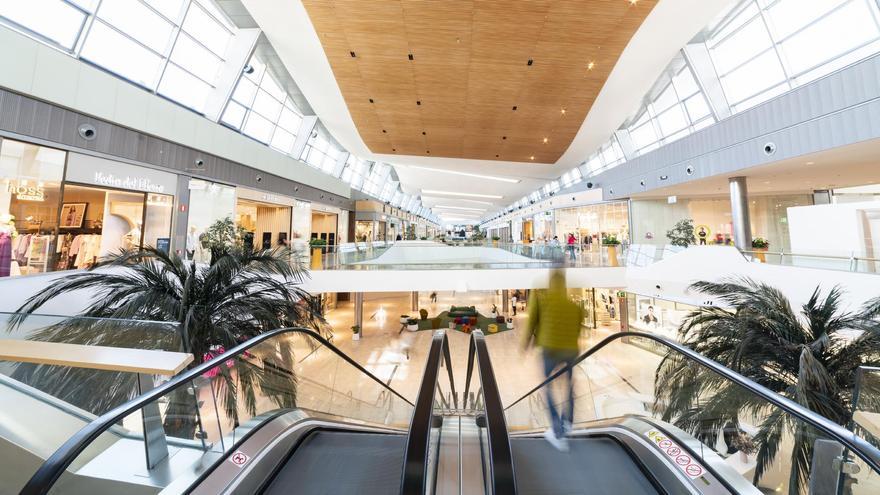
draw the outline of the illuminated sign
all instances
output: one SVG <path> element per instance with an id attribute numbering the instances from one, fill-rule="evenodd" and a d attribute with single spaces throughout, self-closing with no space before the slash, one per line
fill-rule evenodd
<path id="1" fill-rule="evenodd" d="M 16 185 L 11 182 L 7 183 L 7 192 L 16 195 L 17 200 L 28 201 L 44 201 L 45 197 L 45 192 L 43 187 L 38 185 L 34 186 L 29 186 L 21 184 Z"/>
<path id="2" fill-rule="evenodd" d="M 156 184 L 150 179 L 145 177 L 127 176 L 118 176 L 110 173 L 98 172 L 94 173 L 93 183 L 111 187 L 149 192 L 162 193 L 165 189 L 164 185 Z"/>

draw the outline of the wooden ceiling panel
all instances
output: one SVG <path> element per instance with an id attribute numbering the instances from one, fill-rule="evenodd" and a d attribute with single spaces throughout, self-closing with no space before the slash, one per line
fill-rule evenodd
<path id="1" fill-rule="evenodd" d="M 374 152 L 460 158 L 549 163 L 557 161 L 571 143 L 624 47 L 659 0 L 641 0 L 633 5 L 627 0 L 534 0 L 519 2 L 488 0 L 303 0 L 364 143 Z"/>

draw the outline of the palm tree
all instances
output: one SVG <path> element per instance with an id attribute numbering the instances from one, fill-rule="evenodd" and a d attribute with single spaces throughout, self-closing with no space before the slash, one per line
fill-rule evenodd
<path id="1" fill-rule="evenodd" d="M 880 364 L 880 328 L 872 324 L 880 311 L 880 297 L 855 314 L 841 311 L 841 289 L 833 288 L 824 297 L 818 287 L 797 313 L 783 293 L 765 284 L 744 278 L 713 282 L 697 282 L 690 289 L 714 296 L 730 310 L 713 307 L 700 308 L 687 315 L 679 329 L 679 336 L 684 345 L 772 390 L 841 425 L 849 425 L 853 413 L 852 394 L 858 366 Z M 707 369 L 697 366 L 680 356 L 667 355 L 658 367 L 655 378 L 655 413 L 710 445 L 714 445 L 721 431 L 738 431 L 742 418 L 757 419 L 755 485 L 773 464 L 784 440 L 792 442 L 789 494 L 798 494 L 806 487 L 813 451 L 813 441 L 822 435 L 786 413 Z"/>
<path id="2" fill-rule="evenodd" d="M 87 271 L 66 276 L 27 300 L 17 311 L 18 315 L 9 322 L 13 330 L 47 302 L 58 296 L 75 291 L 90 291 L 92 298 L 82 315 L 96 319 L 71 318 L 41 330 L 31 337 L 38 340 L 122 347 L 173 349 L 175 344 L 180 350 L 194 355 L 194 366 L 266 331 L 291 326 L 307 326 L 327 334 L 319 304 L 300 285 L 307 272 L 286 247 L 253 252 L 233 245 L 206 266 L 150 247 L 141 250 L 123 251 L 103 259 Z M 71 369 L 61 372 L 50 367 L 22 364 L 15 372 L 17 376 L 40 384 L 39 388 L 89 411 L 102 412 L 129 399 L 134 395 L 136 378 Z M 235 360 L 234 371 L 222 365 L 215 385 L 227 416 L 237 422 L 239 402 L 243 400 L 251 414 L 255 413 L 257 387 L 282 407 L 292 407 L 295 401 L 296 381 L 289 367 L 263 360 L 260 372 L 246 360 Z M 190 437 L 196 426 L 192 396 L 182 393 L 172 399 L 165 428 L 177 432 L 176 436 Z M 119 323 L 107 318 L 176 322 L 177 333 L 121 331 Z"/>

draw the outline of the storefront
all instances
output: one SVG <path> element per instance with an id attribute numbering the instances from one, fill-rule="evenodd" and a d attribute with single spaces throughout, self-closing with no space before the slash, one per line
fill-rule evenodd
<path id="1" fill-rule="evenodd" d="M 336 245 L 338 241 L 337 237 L 340 209 L 330 207 L 323 205 L 313 204 L 311 214 L 311 230 L 310 239 L 320 239 L 325 240 L 328 245 Z"/>
<path id="2" fill-rule="evenodd" d="M 233 220 L 236 208 L 236 192 L 234 187 L 198 179 L 191 179 L 189 183 L 189 209 L 186 242 L 186 257 L 200 262 L 208 263 L 210 259 L 210 252 L 204 244 L 204 236 L 210 226 L 225 219 Z"/>
<path id="3" fill-rule="evenodd" d="M 76 153 L 69 153 L 59 218 L 59 232 L 56 250 L 57 258 L 54 269 L 58 270 L 87 268 L 92 265 L 101 257 L 117 252 L 149 246 L 169 252 L 174 204 L 174 193 L 177 183 L 177 175 L 134 165 Z"/>
<path id="4" fill-rule="evenodd" d="M 548 241 L 552 239 L 554 234 L 554 225 L 553 220 L 554 216 L 552 211 L 547 211 L 533 215 L 532 220 L 532 237 L 536 240 L 542 239 Z"/>
<path id="5" fill-rule="evenodd" d="M 555 234 L 559 237 L 561 242 L 565 242 L 564 237 L 571 233 L 575 234 L 579 243 L 597 246 L 603 237 L 614 236 L 622 243 L 629 238 L 628 206 L 626 201 L 618 201 L 571 208 L 566 208 L 555 210 Z M 593 242 L 588 242 L 587 237 L 591 237 Z"/>
<path id="6" fill-rule="evenodd" d="M 669 199 L 633 200 L 631 204 L 633 223 L 633 244 L 647 244 L 662 245 L 670 243 L 666 233 L 679 221 L 685 219 L 693 219 L 697 244 L 714 245 L 733 245 L 732 216 L 729 197 L 715 198 L 676 198 L 671 204 Z M 767 196 L 752 195 L 749 199 L 749 208 L 752 238 L 760 237 L 768 240 L 772 250 L 791 251 L 791 243 L 787 210 L 791 207 L 812 205 L 812 196 L 808 194 L 788 194 Z"/>
<path id="7" fill-rule="evenodd" d="M 0 192 L 0 277 L 15 276 L 50 271 L 55 267 L 61 190 L 67 153 L 60 150 L 3 138 L 0 142 L 0 181 L 2 185 Z"/>
<path id="8" fill-rule="evenodd" d="M 281 246 L 290 246 L 290 235 L 292 227 L 292 213 L 296 200 L 285 196 L 238 187 L 235 216 L 236 224 L 244 230 L 244 247 L 252 249 L 270 249 Z"/>
<path id="9" fill-rule="evenodd" d="M 355 242 L 370 242 L 377 239 L 374 236 L 374 224 L 377 222 L 371 221 L 357 221 L 355 228 Z"/>
<path id="10" fill-rule="evenodd" d="M 697 309 L 695 306 L 631 293 L 627 293 L 627 305 L 629 330 L 640 331 L 656 334 L 670 339 L 674 341 L 678 340 L 678 330 L 685 317 L 691 312 Z"/>

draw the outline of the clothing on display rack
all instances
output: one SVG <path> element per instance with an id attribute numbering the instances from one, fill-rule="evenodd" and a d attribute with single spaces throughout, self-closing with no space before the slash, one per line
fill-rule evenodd
<path id="1" fill-rule="evenodd" d="M 10 276 L 10 272 L 12 259 L 12 246 L 13 240 L 8 232 L 0 232 L 0 277 L 6 277 Z"/>
<path id="2" fill-rule="evenodd" d="M 61 255 L 56 266 L 56 270 L 86 268 L 94 264 L 100 254 L 101 242 L 102 236 L 99 234 L 80 234 L 75 236 L 68 234 L 62 238 L 56 251 Z"/>

